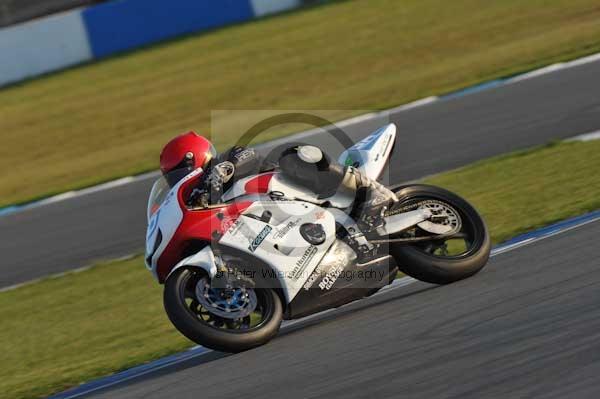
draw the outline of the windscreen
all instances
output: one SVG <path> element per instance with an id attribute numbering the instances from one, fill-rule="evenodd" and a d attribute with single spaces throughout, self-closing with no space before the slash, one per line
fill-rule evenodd
<path id="1" fill-rule="evenodd" d="M 168 183 L 166 178 L 161 176 L 158 180 L 156 180 L 152 187 L 148 202 L 147 215 L 148 221 L 160 207 L 166 198 L 171 188 Z"/>
<path id="2" fill-rule="evenodd" d="M 147 214 L 148 221 L 156 213 L 168 196 L 168 195 L 172 188 L 175 189 L 183 182 L 201 173 L 203 169 L 199 168 L 191 172 L 187 169 L 178 169 L 158 178 L 153 185 L 150 194 L 148 203 Z"/>

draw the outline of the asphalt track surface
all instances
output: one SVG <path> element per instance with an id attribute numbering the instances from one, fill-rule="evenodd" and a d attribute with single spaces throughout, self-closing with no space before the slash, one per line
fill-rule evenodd
<path id="1" fill-rule="evenodd" d="M 600 62 L 594 62 L 515 83 L 433 103 L 412 109 L 392 112 L 388 118 L 399 126 L 399 137 L 396 150 L 391 160 L 389 182 L 394 183 L 411 180 L 464 165 L 483 158 L 596 130 L 600 125 Z M 141 251 L 144 245 L 146 200 L 152 181 L 148 179 L 130 184 L 0 217 L 0 251 L 2 258 L 0 265 L 0 288 L 87 265 L 97 260 L 114 258 Z M 359 139 L 381 125 L 386 120 L 368 120 L 343 128 L 352 140 Z M 335 155 L 336 151 L 328 135 L 320 134 L 303 140 L 329 149 Z"/>
<path id="2" fill-rule="evenodd" d="M 241 354 L 227 355 L 214 352 L 189 362 L 97 393 L 88 397 L 118 399 L 258 397 L 313 398 L 516 398 L 600 398 L 600 293 L 600 273 L 597 250 L 600 220 L 569 231 L 493 257 L 486 268 L 475 277 L 446 286 L 435 286 L 418 282 L 332 311 L 315 320 L 301 322 L 265 346 Z"/>

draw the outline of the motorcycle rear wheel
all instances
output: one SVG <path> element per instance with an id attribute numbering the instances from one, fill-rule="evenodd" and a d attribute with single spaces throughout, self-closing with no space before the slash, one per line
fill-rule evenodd
<path id="1" fill-rule="evenodd" d="M 419 280 L 435 284 L 447 284 L 470 277 L 480 271 L 487 263 L 491 249 L 491 242 L 487 228 L 482 218 L 472 205 L 462 198 L 451 192 L 441 188 L 428 185 L 417 184 L 392 188 L 400 201 L 392 207 L 389 212 L 425 201 L 432 200 L 445 204 L 458 213 L 462 224 L 459 233 L 465 243 L 455 246 L 461 248 L 452 254 L 448 254 L 448 240 L 428 241 L 409 244 L 395 243 L 390 243 L 389 251 L 399 265 L 399 269 L 406 274 Z M 416 227 L 413 231 L 405 232 L 389 238 L 405 237 L 409 234 L 415 236 L 425 236 L 429 234 Z"/>
<path id="2" fill-rule="evenodd" d="M 225 352 L 241 352 L 265 344 L 277 334 L 283 317 L 283 308 L 280 298 L 273 289 L 254 289 L 257 300 L 256 310 L 251 314 L 236 320 L 220 317 L 201 305 L 196 296 L 196 287 L 199 281 L 207 277 L 201 270 L 182 268 L 174 272 L 167 280 L 165 284 L 163 301 L 166 312 L 173 325 L 184 335 L 191 340 L 207 348 Z"/>

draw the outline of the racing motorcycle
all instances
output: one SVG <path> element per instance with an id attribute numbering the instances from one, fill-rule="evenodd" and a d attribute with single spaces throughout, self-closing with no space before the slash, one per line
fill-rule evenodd
<path id="1" fill-rule="evenodd" d="M 446 284 L 472 276 L 485 266 L 490 253 L 490 238 L 484 222 L 473 206 L 455 194 L 441 188 L 420 184 L 391 187 L 398 200 L 374 218 L 358 218 L 350 215 L 355 196 L 339 192 L 326 199 L 289 181 L 276 169 L 239 179 L 224 193 L 219 203 L 190 206 L 186 199 L 199 184 L 204 171 L 198 168 L 171 186 L 169 176 L 162 177 L 154 184 L 149 197 L 145 265 L 164 287 L 164 306 L 169 319 L 180 332 L 193 341 L 206 347 L 225 352 L 239 352 L 264 344 L 277 334 L 282 320 L 299 318 L 370 296 L 394 280 L 399 271 L 422 281 L 437 284 Z M 341 164 L 353 167 L 373 179 L 380 178 L 395 144 L 396 126 L 390 123 L 344 151 L 338 160 Z"/>

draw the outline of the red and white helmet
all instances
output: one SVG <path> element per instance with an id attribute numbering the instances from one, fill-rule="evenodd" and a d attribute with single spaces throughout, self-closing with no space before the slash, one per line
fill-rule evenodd
<path id="1" fill-rule="evenodd" d="M 184 169 L 190 172 L 200 167 L 205 169 L 210 161 L 217 156 L 216 150 L 210 141 L 192 131 L 179 135 L 167 143 L 160 154 L 160 168 L 163 175 L 179 169 Z"/>

